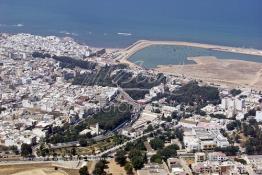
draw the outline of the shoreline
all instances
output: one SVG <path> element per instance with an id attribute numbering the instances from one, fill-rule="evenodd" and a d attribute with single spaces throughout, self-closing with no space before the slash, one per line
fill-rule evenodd
<path id="1" fill-rule="evenodd" d="M 181 46 L 196 47 L 200 48 L 209 49 L 217 51 L 227 52 L 243 54 L 249 55 L 260 56 L 262 57 L 262 50 L 255 49 L 251 48 L 245 48 L 235 47 L 216 45 L 210 44 L 196 43 L 192 42 L 174 41 L 163 41 L 145 40 L 139 40 L 128 47 L 124 49 L 123 48 L 124 56 L 123 55 L 122 59 L 127 59 L 137 52 L 144 49 L 145 48 L 155 45 L 160 45 Z"/>
<path id="2" fill-rule="evenodd" d="M 262 90 L 262 63 L 233 59 L 219 59 L 215 57 L 205 56 L 198 57 L 191 57 L 187 59 L 194 61 L 194 64 L 178 65 L 159 65 L 154 68 L 148 68 L 158 72 L 176 75 L 179 75 L 201 80 L 211 83 L 215 83 L 232 87 L 248 87 Z M 161 41 L 139 40 L 123 50 L 121 54 L 118 58 L 120 62 L 128 65 L 133 68 L 144 69 L 140 65 L 133 62 L 129 60 L 132 55 L 145 48 L 154 45 L 173 45 L 193 47 L 216 50 L 217 51 L 236 53 L 249 55 L 260 56 L 262 57 L 262 50 L 253 49 L 247 48 L 241 48 L 198 43 L 193 43 L 177 41 Z"/>
<path id="3" fill-rule="evenodd" d="M 231 87 L 247 87 L 262 90 L 262 63 L 257 63 L 248 61 L 238 60 L 222 60 L 215 57 L 209 56 L 203 57 L 191 57 L 187 59 L 193 60 L 197 64 L 177 65 L 158 65 L 154 70 L 159 72 L 164 73 L 183 76 L 192 78 L 202 80 L 206 82 L 224 85 Z"/>
<path id="4" fill-rule="evenodd" d="M 93 45 L 90 43 L 81 41 L 75 37 L 73 36 L 68 36 L 48 35 L 40 35 L 22 32 L 20 33 L 13 33 L 1 32 L 0 30 L 0 36 L 3 34 L 11 35 L 24 34 L 28 34 L 36 36 L 41 36 L 46 37 L 51 36 L 55 36 L 59 38 L 70 38 L 72 39 L 79 44 L 88 46 L 88 47 L 96 49 L 102 49 L 104 48 L 110 50 L 119 50 L 125 52 L 127 52 L 124 57 L 125 58 L 132 56 L 134 54 L 140 50 L 153 45 L 168 45 L 173 46 L 171 45 L 178 46 L 182 46 L 195 47 L 207 49 L 211 49 L 217 51 L 227 52 L 245 54 L 247 55 L 262 56 L 262 49 L 250 48 L 244 48 L 232 46 L 226 46 L 213 44 L 209 44 L 197 42 L 192 42 L 173 40 L 148 40 L 140 39 L 126 47 L 124 46 L 113 47 L 109 46 L 110 47 L 104 47 Z"/>

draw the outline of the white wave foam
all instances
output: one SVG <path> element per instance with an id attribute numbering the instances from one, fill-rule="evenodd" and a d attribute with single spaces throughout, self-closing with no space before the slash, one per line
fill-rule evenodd
<path id="1" fill-rule="evenodd" d="M 69 32 L 65 31 L 59 31 L 60 34 L 68 34 L 66 35 L 71 34 Z"/>
<path id="2" fill-rule="evenodd" d="M 4 24 L 0 24 L 0 27 L 24 27 L 24 24 L 19 24 L 21 23 L 17 24 L 14 24 L 10 25 Z"/>
<path id="3" fill-rule="evenodd" d="M 19 23 L 19 24 L 12 25 L 12 26 L 17 27 L 23 27 L 24 25 Z"/>
<path id="4" fill-rule="evenodd" d="M 124 33 L 120 32 L 116 34 L 119 34 L 117 35 L 128 36 L 132 36 L 132 33 Z"/>
<path id="5" fill-rule="evenodd" d="M 72 33 L 67 31 L 59 31 L 60 34 L 62 34 L 74 36 L 78 36 L 78 34 L 77 33 L 73 33 L 72 31 Z"/>
<path id="6" fill-rule="evenodd" d="M 77 33 L 71 33 L 71 35 L 75 36 L 79 36 L 78 35 Z"/>

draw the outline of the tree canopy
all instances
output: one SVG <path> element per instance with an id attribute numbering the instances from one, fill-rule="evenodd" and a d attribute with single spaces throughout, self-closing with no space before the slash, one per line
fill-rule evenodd
<path id="1" fill-rule="evenodd" d="M 95 168 L 93 172 L 93 175 L 106 175 L 105 169 L 107 168 L 106 162 L 105 161 L 101 161 L 101 160 L 97 162 L 95 166 Z"/>
<path id="2" fill-rule="evenodd" d="M 155 150 L 162 149 L 164 146 L 164 141 L 162 139 L 158 138 L 155 138 L 151 140 L 150 143 L 151 147 Z"/>
<path id="3" fill-rule="evenodd" d="M 117 151 L 117 152 L 115 156 L 115 161 L 122 166 L 124 166 L 126 163 L 126 152 L 124 150 L 121 150 Z"/>
<path id="4" fill-rule="evenodd" d="M 84 166 L 80 168 L 79 171 L 79 175 L 89 175 L 87 166 Z"/>
<path id="5" fill-rule="evenodd" d="M 242 91 L 239 89 L 232 89 L 230 92 L 232 96 L 237 96 L 237 95 L 241 94 Z"/>
<path id="6" fill-rule="evenodd" d="M 162 159 L 161 155 L 157 154 L 153 155 L 150 159 L 150 160 L 152 163 L 156 163 L 161 164 L 162 163 Z"/>
<path id="7" fill-rule="evenodd" d="M 177 150 L 179 150 L 179 146 L 178 146 L 174 144 L 169 146 L 168 146 L 158 151 L 157 154 L 159 154 L 162 158 L 162 159 L 166 161 L 167 159 L 173 157 L 177 155 Z"/>
<path id="8" fill-rule="evenodd" d="M 133 174 L 133 167 L 131 163 L 129 162 L 126 163 L 124 168 L 127 174 L 129 175 Z"/>
<path id="9" fill-rule="evenodd" d="M 132 150 L 129 152 L 129 156 L 128 156 L 131 161 L 132 164 L 134 168 L 135 169 L 137 170 L 143 168 L 145 161 L 146 163 L 145 157 L 145 153 L 143 153 L 139 150 Z"/>
<path id="10" fill-rule="evenodd" d="M 26 157 L 28 157 L 32 155 L 32 146 L 29 144 L 23 143 L 21 146 L 21 156 Z"/>

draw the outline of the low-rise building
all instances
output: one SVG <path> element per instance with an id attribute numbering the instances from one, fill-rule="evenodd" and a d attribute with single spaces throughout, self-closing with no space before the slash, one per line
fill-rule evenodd
<path id="1" fill-rule="evenodd" d="M 262 122 L 262 111 L 256 111 L 256 115 L 255 118 L 257 122 Z"/>
<path id="2" fill-rule="evenodd" d="M 222 135 L 219 130 L 208 130 L 204 128 L 192 128 L 192 129 L 186 132 L 184 132 L 184 141 L 183 139 L 186 148 L 188 152 L 193 151 L 208 150 L 212 150 L 216 147 L 221 147 L 223 148 L 229 146 L 229 142 L 228 142 L 227 138 Z"/>
<path id="3" fill-rule="evenodd" d="M 169 158 L 167 161 L 168 169 L 169 167 L 169 172 L 173 175 L 178 175 L 184 173 L 186 173 L 181 164 L 180 160 L 177 158 Z"/>
<path id="4" fill-rule="evenodd" d="M 226 156 L 227 155 L 221 152 L 210 152 L 212 153 L 208 153 L 207 156 L 209 161 L 216 161 L 221 162 L 229 160 L 228 159 L 228 157 Z"/>
<path id="5" fill-rule="evenodd" d="M 137 170 L 137 175 L 169 175 L 169 172 L 165 169 L 163 165 L 155 164 L 146 164 L 141 170 Z"/>

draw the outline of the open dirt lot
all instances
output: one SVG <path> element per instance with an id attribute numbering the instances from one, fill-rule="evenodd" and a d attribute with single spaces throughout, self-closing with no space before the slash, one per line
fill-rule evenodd
<path id="1" fill-rule="evenodd" d="M 112 173 L 114 175 L 126 175 L 126 170 L 125 172 L 124 167 L 122 167 L 119 165 L 113 160 L 112 160 L 110 161 L 109 162 L 107 172 L 110 173 Z"/>
<path id="2" fill-rule="evenodd" d="M 58 170 L 54 170 L 54 167 L 47 163 L 46 164 L 42 163 L 44 164 L 25 164 L 7 165 L 0 165 L 0 175 L 79 175 L 78 170 L 68 170 L 59 168 Z"/>
<path id="3" fill-rule="evenodd" d="M 33 170 L 30 170 L 17 173 L 13 174 L 14 175 L 65 175 L 65 173 L 60 171 L 61 170 L 54 171 L 56 170 L 46 169 L 37 169 Z"/>

